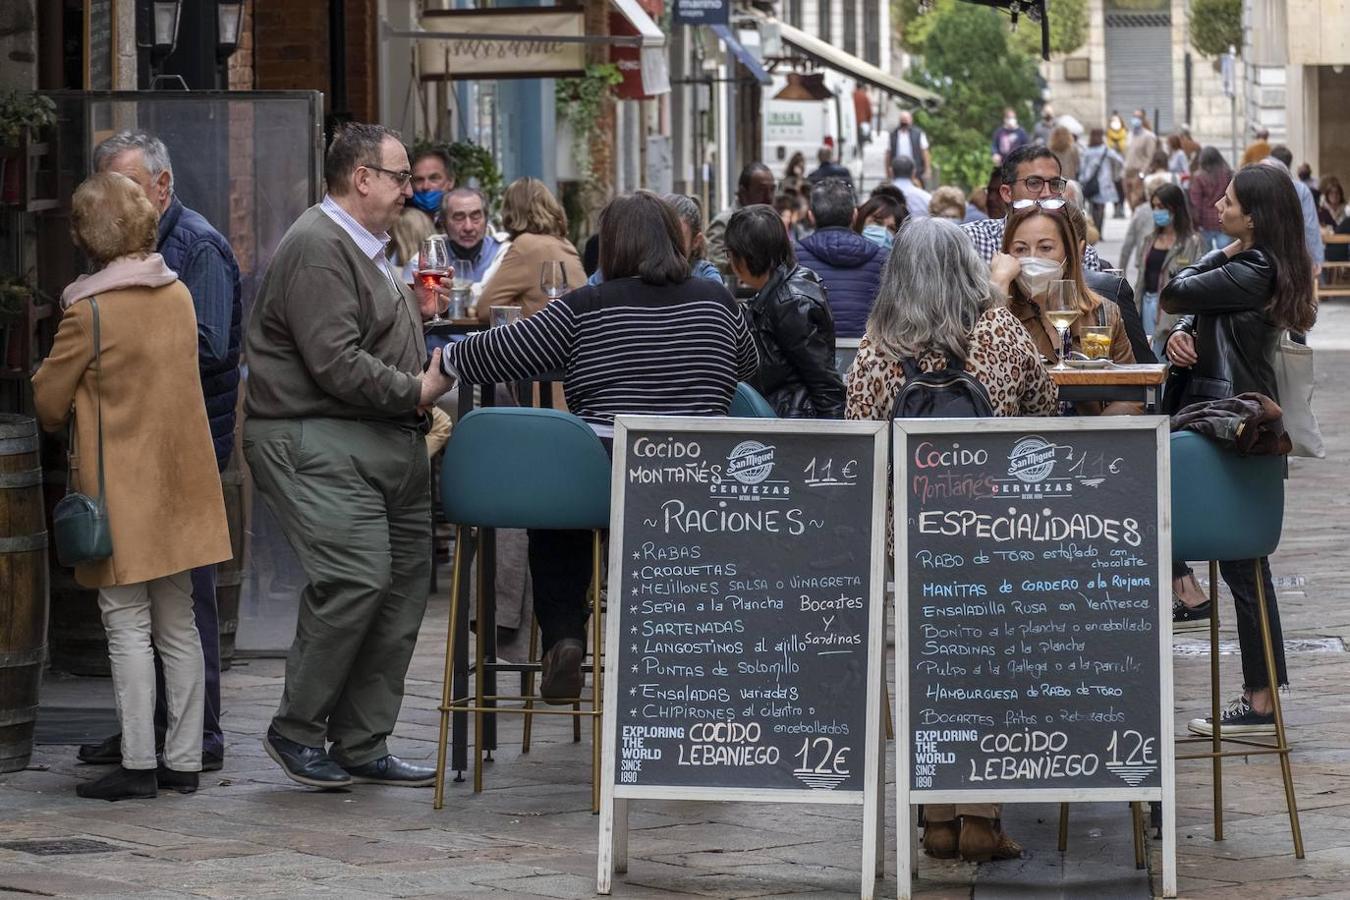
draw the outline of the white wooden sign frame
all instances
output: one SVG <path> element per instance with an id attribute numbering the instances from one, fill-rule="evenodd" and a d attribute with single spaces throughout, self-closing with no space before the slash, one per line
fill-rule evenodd
<path id="1" fill-rule="evenodd" d="M 893 473 L 896 612 L 894 617 L 897 683 L 894 698 L 897 791 L 897 874 L 899 898 L 908 900 L 918 854 L 915 803 L 1162 801 L 1163 897 L 1177 897 L 1172 642 L 1170 603 L 1165 603 L 1163 591 L 1172 579 L 1169 420 L 1159 416 L 1125 417 L 923 419 L 895 420 Z M 1152 431 L 1155 436 L 1157 474 L 1158 630 L 1160 670 L 1159 746 L 1161 786 L 1148 788 L 1100 788 L 977 790 L 911 790 L 908 632 L 909 628 L 909 540 L 906 505 L 909 464 L 906 439 L 911 435 L 950 435 L 1018 432 L 1041 434 L 1105 431 Z"/>
<path id="2" fill-rule="evenodd" d="M 628 431 L 654 431 L 676 435 L 691 433 L 735 433 L 753 437 L 808 434 L 872 436 L 874 444 L 871 478 L 872 520 L 868 593 L 867 688 L 864 751 L 863 791 L 813 790 L 637 785 L 616 783 L 618 678 L 611 674 L 604 683 L 601 784 L 597 864 L 597 894 L 610 894 L 613 872 L 627 872 L 628 802 L 637 799 L 682 800 L 853 805 L 863 807 L 863 829 L 860 896 L 866 900 L 874 896 L 876 875 L 882 871 L 884 852 L 884 746 L 881 729 L 882 687 L 886 672 L 884 660 L 884 623 L 886 484 L 889 430 L 886 422 L 619 416 L 615 419 L 610 532 L 616 542 L 622 536 Z M 622 604 L 611 604 L 607 612 L 606 641 L 608 647 L 621 646 Z M 622 582 L 622 554 L 616 551 L 610 553 L 609 583 L 615 591 Z M 859 487 L 866 487 L 865 474 L 859 476 Z"/>

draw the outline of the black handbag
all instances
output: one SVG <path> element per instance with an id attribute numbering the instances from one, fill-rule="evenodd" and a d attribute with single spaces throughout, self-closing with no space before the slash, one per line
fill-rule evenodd
<path id="1" fill-rule="evenodd" d="M 53 513 L 53 541 L 59 564 L 69 567 L 108 559 L 113 553 L 111 532 L 106 510 L 101 403 L 101 372 L 100 317 L 96 298 L 89 298 L 93 313 L 94 367 L 97 403 L 98 465 L 98 494 L 96 498 L 70 490 L 71 481 L 68 470 L 68 492 L 57 504 Z M 74 450 L 74 429 L 72 416 L 70 448 Z"/>

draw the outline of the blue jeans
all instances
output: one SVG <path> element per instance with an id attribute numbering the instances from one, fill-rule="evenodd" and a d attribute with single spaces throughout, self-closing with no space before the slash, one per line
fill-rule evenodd
<path id="1" fill-rule="evenodd" d="M 1140 305 L 1141 322 L 1144 333 L 1151 342 L 1157 325 L 1159 306 L 1159 294 L 1155 292 L 1145 292 L 1141 298 Z"/>

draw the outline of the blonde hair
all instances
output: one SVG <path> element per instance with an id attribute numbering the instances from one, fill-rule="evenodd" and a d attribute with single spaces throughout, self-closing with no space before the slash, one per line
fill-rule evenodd
<path id="1" fill-rule="evenodd" d="M 71 235 L 77 247 L 100 269 L 119 257 L 154 253 L 158 237 L 158 213 L 139 185 L 124 175 L 106 172 L 91 176 L 78 186 L 72 198 Z"/>
<path id="2" fill-rule="evenodd" d="M 434 225 L 429 216 L 415 208 L 405 208 L 394 225 L 391 236 L 399 265 L 406 265 L 416 259 L 423 241 L 435 233 Z"/>
<path id="3" fill-rule="evenodd" d="M 559 238 L 566 238 L 568 222 L 564 209 L 542 181 L 531 177 L 522 177 L 511 184 L 504 192 L 501 209 L 502 226 L 512 239 L 523 233 L 550 235 Z"/>
<path id="4" fill-rule="evenodd" d="M 966 198 L 960 189 L 954 186 L 943 186 L 936 189 L 931 197 L 928 209 L 929 213 L 934 216 L 943 216 L 953 212 L 958 221 L 965 217 L 966 209 Z"/>

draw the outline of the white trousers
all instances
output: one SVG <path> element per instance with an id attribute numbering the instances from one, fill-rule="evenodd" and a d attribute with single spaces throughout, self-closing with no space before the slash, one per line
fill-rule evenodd
<path id="1" fill-rule="evenodd" d="M 193 612 L 190 573 L 186 571 L 147 582 L 100 588 L 99 605 L 107 636 L 117 710 L 122 732 L 122 767 L 145 771 L 156 767 L 155 727 L 156 680 L 152 644 L 159 653 L 164 671 L 168 719 L 164 755 L 168 768 L 181 772 L 200 771 L 204 692 L 204 661 Z"/>

